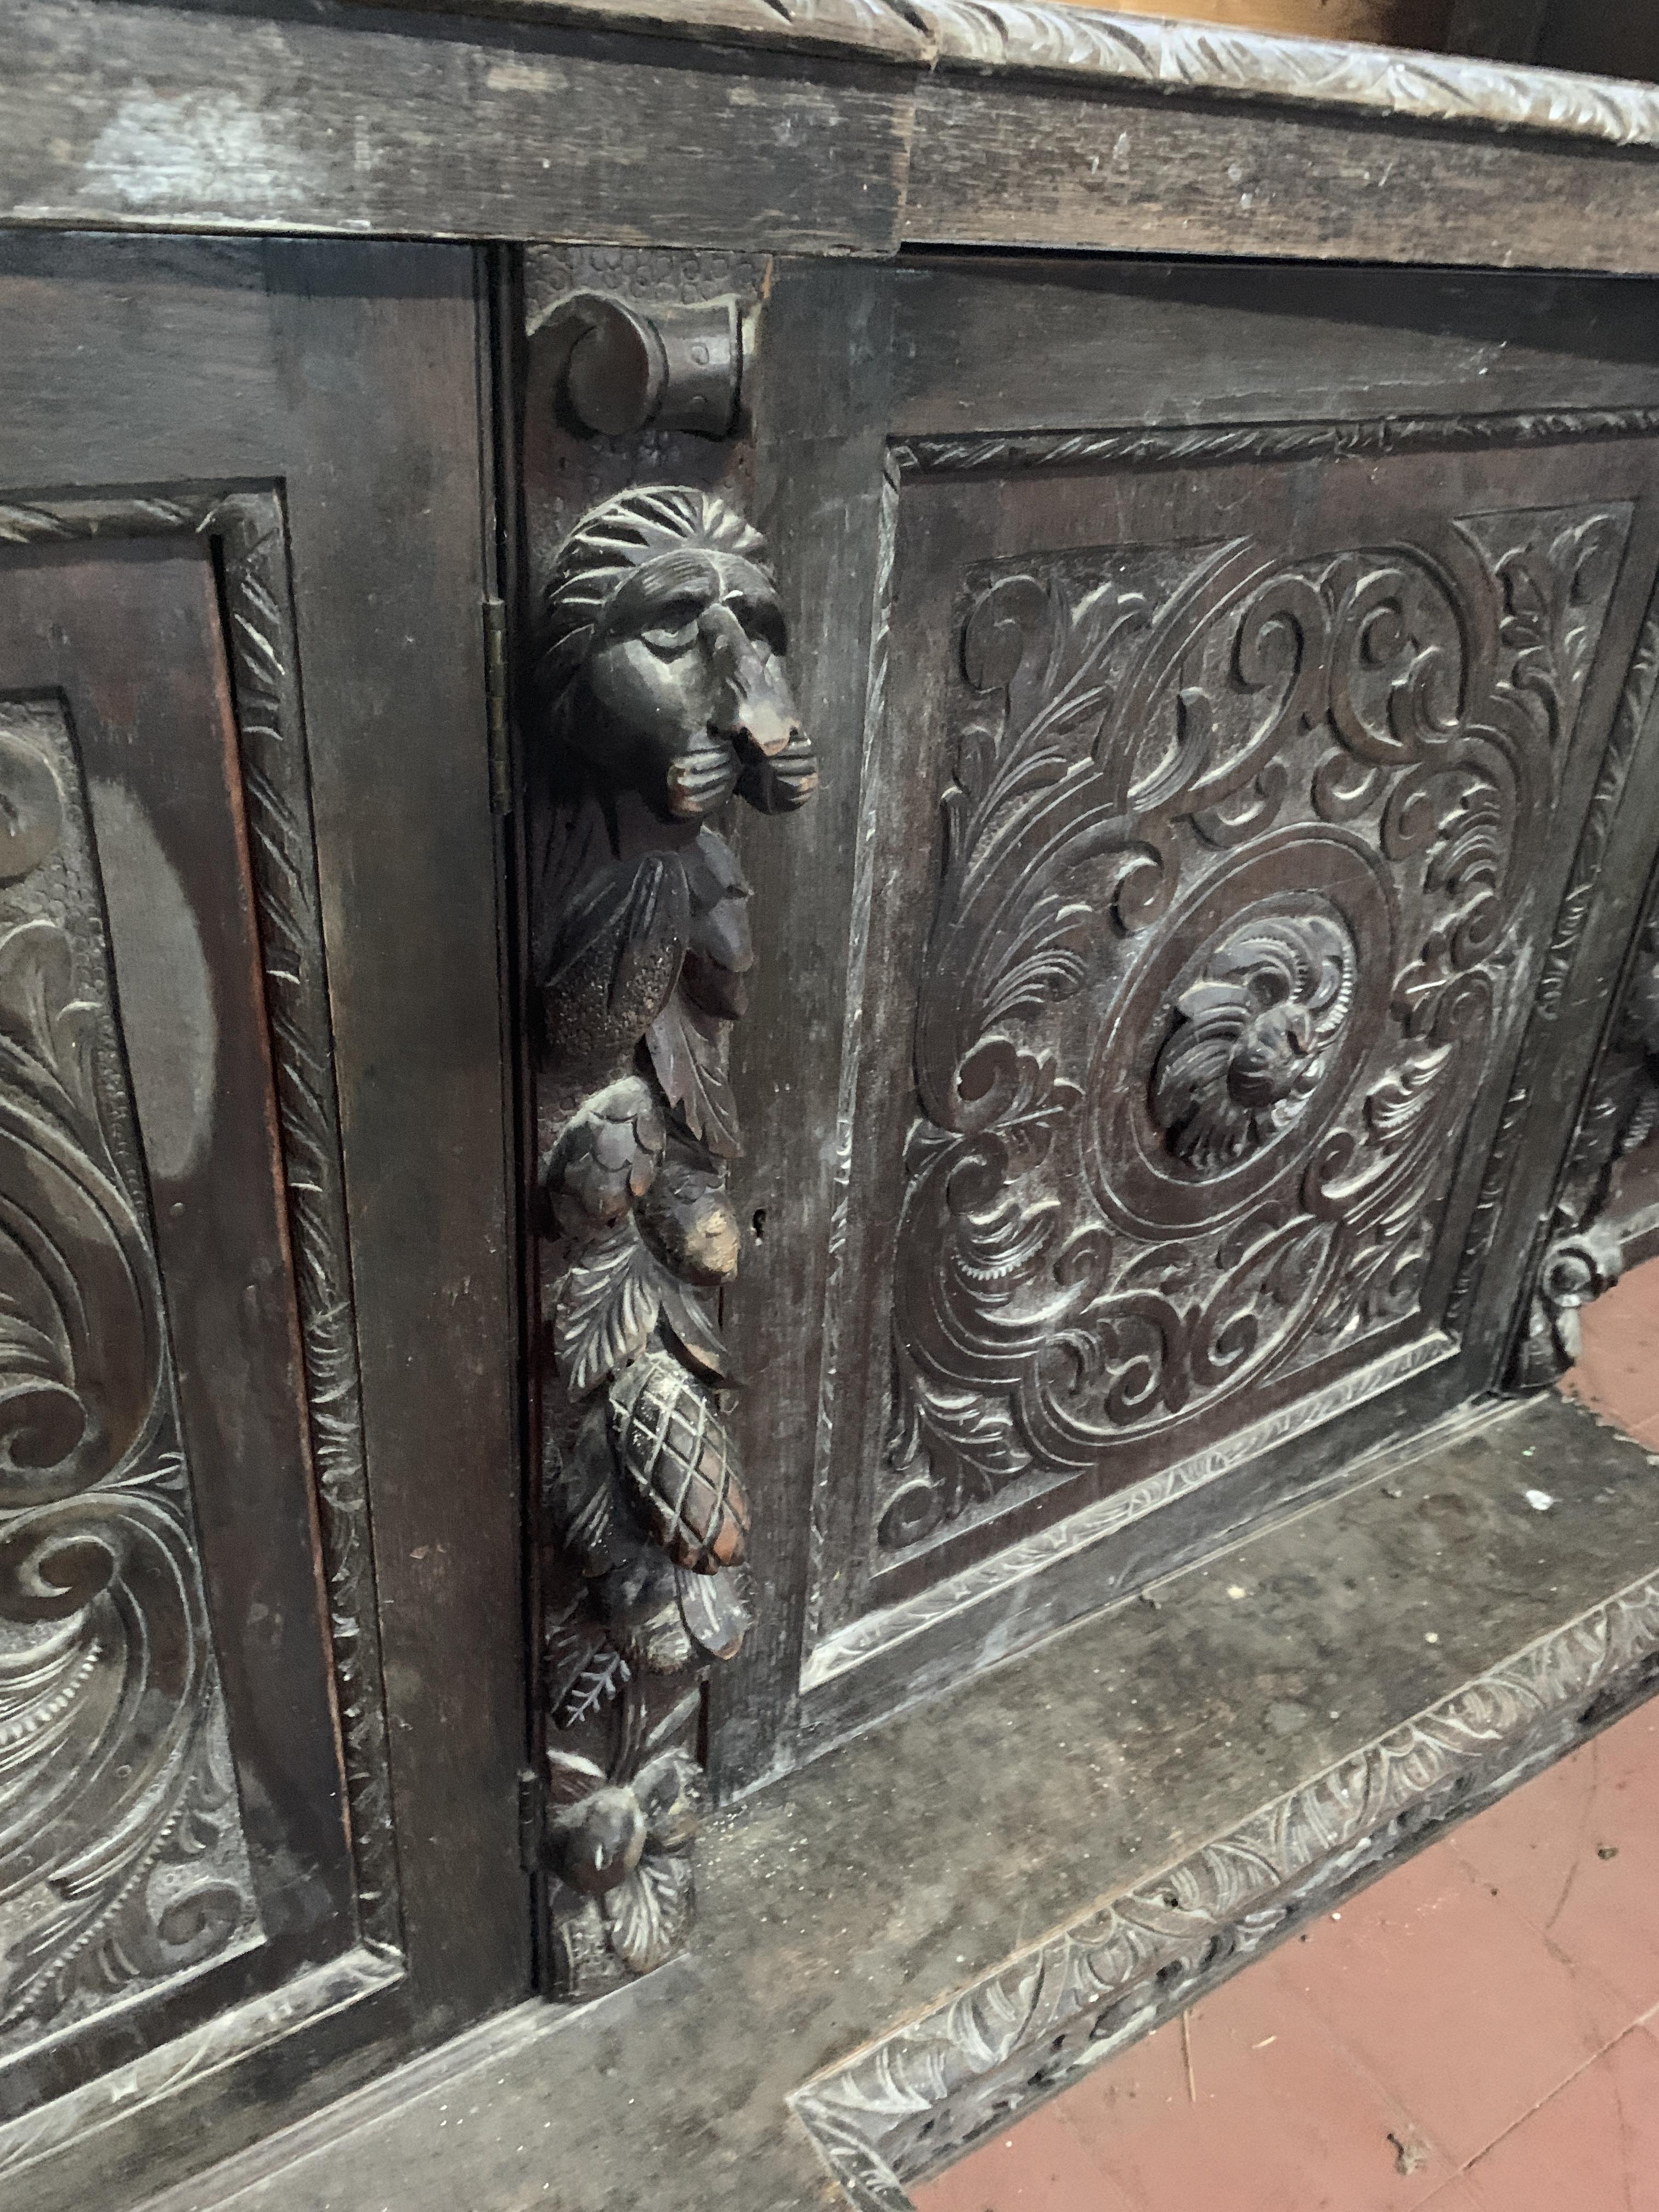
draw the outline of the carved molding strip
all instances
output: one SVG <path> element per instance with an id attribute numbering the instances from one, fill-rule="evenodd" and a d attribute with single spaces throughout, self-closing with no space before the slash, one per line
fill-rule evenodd
<path id="1" fill-rule="evenodd" d="M 1376 459 L 1425 450 L 1456 451 L 1654 435 L 1659 432 L 1659 409 L 1625 409 L 1372 419 L 1368 421 L 1273 422 L 1096 431 L 919 437 L 895 441 L 889 451 L 901 473 L 964 473 L 1106 465 L 1150 467 L 1320 459 Z"/>
<path id="2" fill-rule="evenodd" d="M 52 543 L 184 534 L 219 543 L 254 889 L 304 1358 L 312 1450 L 317 1482 L 360 1928 L 364 1941 L 395 1952 L 402 1939 L 349 1248 L 321 919 L 283 507 L 276 492 L 208 489 L 191 495 L 76 495 L 0 502 L 0 544 Z"/>
<path id="3" fill-rule="evenodd" d="M 914 0 L 914 11 L 935 39 L 938 64 L 1073 76 L 1150 88 L 1166 93 L 1194 92 L 1328 108 L 1358 109 L 1424 123 L 1469 125 L 1589 137 L 1623 147 L 1659 143 L 1659 95 L 1637 83 L 1325 40 L 1233 31 L 1212 25 L 1121 15 L 1061 5 L 1022 5 L 1016 0 Z"/>
<path id="4" fill-rule="evenodd" d="M 842 1380 L 843 1324 L 847 1311 L 849 1214 L 857 1170 L 857 1097 L 867 984 L 874 861 L 873 840 L 861 836 L 856 844 L 826 1274 L 823 1328 L 808 1534 L 808 1569 L 803 1625 L 803 1689 L 816 1677 L 829 1561 L 833 1541 L 830 1464 Z M 889 453 L 884 461 L 859 788 L 869 790 L 885 717 L 901 479 Z"/>
<path id="5" fill-rule="evenodd" d="M 1012 1960 L 994 1975 L 806 2086 L 791 2100 L 851 2201 L 864 2212 L 906 2212 L 905 2181 L 933 2169 L 1176 2012 L 1440 1823 L 1461 1814 L 1559 1753 L 1578 1730 L 1613 1714 L 1621 1696 L 1644 1681 L 1659 1646 L 1659 1576 L 1647 1576 L 1256 1812 L 1242 1824 Z"/>
<path id="6" fill-rule="evenodd" d="M 1299 37 L 1286 37 L 1065 6 L 1023 5 L 1018 0 L 492 0 L 461 12 L 783 48 L 838 47 L 902 65 L 1052 76 L 1115 86 L 1342 111 L 1391 118 L 1583 138 L 1620 147 L 1659 146 L 1659 94 L 1632 82 Z"/>
<path id="7" fill-rule="evenodd" d="M 398 1951 L 402 1929 L 343 1176 L 318 876 L 283 520 L 275 493 L 238 493 L 220 500 L 196 526 L 220 538 L 254 889 L 306 1376 L 313 1468 L 319 1503 L 360 1933 L 368 1942 Z"/>

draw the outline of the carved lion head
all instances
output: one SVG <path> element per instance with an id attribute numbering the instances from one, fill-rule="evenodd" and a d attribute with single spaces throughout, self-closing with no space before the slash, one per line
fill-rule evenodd
<path id="1" fill-rule="evenodd" d="M 799 720 L 785 669 L 786 626 L 762 535 L 715 494 L 685 487 L 654 487 L 625 491 L 589 512 L 561 545 L 544 595 L 540 683 L 555 739 L 605 787 L 634 791 L 664 820 L 694 820 L 709 814 L 736 791 L 764 812 L 800 806 L 817 785 L 816 757 Z"/>

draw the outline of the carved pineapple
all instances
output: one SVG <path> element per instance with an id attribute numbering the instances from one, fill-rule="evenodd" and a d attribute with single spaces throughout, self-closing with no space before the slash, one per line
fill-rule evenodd
<path id="1" fill-rule="evenodd" d="M 678 1565 L 703 1574 L 736 1564 L 744 1558 L 750 1518 L 748 1504 L 739 1481 L 734 1443 L 710 1400 L 672 1356 L 652 1351 L 624 1370 L 610 1392 L 611 1431 L 624 1475 L 656 1538 Z"/>

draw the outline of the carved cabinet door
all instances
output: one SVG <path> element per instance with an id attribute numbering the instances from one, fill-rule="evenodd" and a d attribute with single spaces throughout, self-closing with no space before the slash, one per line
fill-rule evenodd
<path id="1" fill-rule="evenodd" d="M 1520 1270 L 1569 1128 L 1623 921 L 1598 895 L 1605 856 L 1651 795 L 1652 595 L 1659 553 L 1659 402 L 1650 301 L 1612 285 L 1345 271 L 943 259 L 885 272 L 779 270 L 762 310 L 752 394 L 756 508 L 786 584 L 797 684 L 823 769 L 821 801 L 790 839 L 744 844 L 767 951 L 733 1065 L 753 1132 L 743 1189 L 753 1231 L 728 1310 L 750 1382 L 742 1436 L 773 1586 L 746 1653 L 717 1686 L 712 1758 L 728 1788 L 1176 1565 L 1498 1384 L 1524 1295 Z"/>
<path id="2" fill-rule="evenodd" d="M 120 2177 L 142 2169 L 147 2187 L 408 2045 L 526 1990 L 529 1917 L 514 1825 L 522 1717 L 512 1304 L 493 824 L 486 735 L 477 268 L 467 251 L 12 240 L 0 249 L 0 2194 L 38 2205 L 126 2199 Z"/>

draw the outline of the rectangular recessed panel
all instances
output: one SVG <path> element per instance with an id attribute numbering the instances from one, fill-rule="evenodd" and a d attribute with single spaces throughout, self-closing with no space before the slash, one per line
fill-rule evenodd
<path id="1" fill-rule="evenodd" d="M 253 588 L 249 541 L 281 560 L 276 501 L 255 493 L 224 507 L 33 510 L 40 542 L 7 549 L 0 607 L 0 2100 L 14 2111 L 97 2069 L 131 2042 L 136 2013 L 150 2040 L 353 1944 L 361 1918 L 320 1595 L 309 1390 L 349 1416 L 349 1372 L 310 1376 L 290 1254 L 294 1100 L 279 1098 L 270 1015 L 289 1071 L 299 1055 L 326 1125 L 327 1045 L 296 1028 L 288 981 L 321 957 L 307 903 L 302 735 L 274 691 L 286 648 L 282 614 Z M 240 534 L 225 556 L 244 659 L 241 696 L 223 622 L 214 539 Z M 307 1290 L 336 1262 L 310 1242 Z M 326 1155 L 313 1150 L 299 1180 L 327 1176 Z M 349 1311 L 335 1316 L 338 1350 L 349 1353 Z"/>
<path id="2" fill-rule="evenodd" d="M 1491 1126 L 1553 915 L 1540 885 L 1565 862 L 1644 592 L 1633 521 L 1652 464 L 1645 441 L 1492 419 L 1478 437 L 1426 424 L 1401 441 L 1364 424 L 916 442 L 896 449 L 886 661 L 866 788 L 860 909 L 861 1060 L 844 1110 L 845 1242 L 828 1340 L 836 1360 L 818 1474 L 832 1575 L 816 1591 L 819 1633 L 938 1586 L 1104 1499 L 1200 1485 L 1269 1421 L 1284 1435 L 1443 1355 L 1460 1319 L 1451 1307 L 1473 1132 Z"/>

